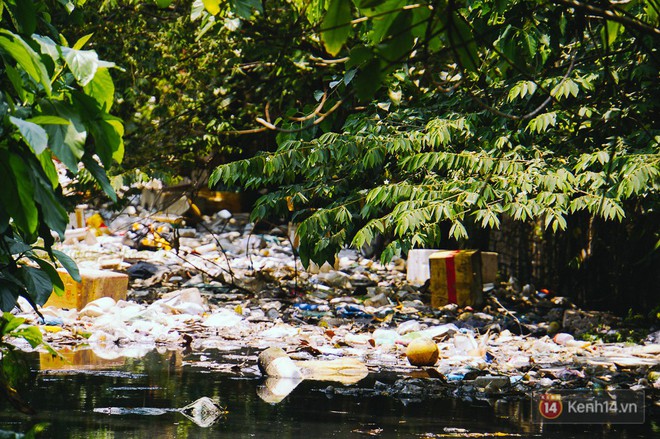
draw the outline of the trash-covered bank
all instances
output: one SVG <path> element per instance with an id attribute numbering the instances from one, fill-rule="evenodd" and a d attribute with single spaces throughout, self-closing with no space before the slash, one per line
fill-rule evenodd
<path id="1" fill-rule="evenodd" d="M 453 303 L 440 308 L 432 307 L 426 286 L 415 286 L 406 281 L 406 261 L 398 258 L 385 266 L 352 250 L 341 251 L 335 263 L 303 269 L 291 245 L 295 238 L 286 226 L 255 227 L 243 216 L 223 210 L 188 226 L 175 214 L 155 214 L 136 205 L 110 221 L 110 214 L 87 212 L 87 226 L 72 230 L 58 247 L 90 273 L 91 282 L 105 282 L 104 291 L 121 288 L 120 272 L 129 278 L 126 298 L 101 297 L 79 307 L 45 306 L 38 317 L 26 302 L 16 312 L 41 328 L 45 341 L 57 350 L 91 349 L 99 358 L 138 357 L 156 348 L 198 353 L 213 349 L 236 351 L 247 347 L 258 353 L 272 347 L 282 348 L 290 360 L 300 362 L 350 360 L 365 366 L 368 372 L 399 372 L 403 378 L 413 375 L 436 394 L 505 396 L 522 395 L 549 388 L 592 388 L 645 390 L 654 405 L 658 405 L 660 382 L 660 335 L 657 328 L 638 343 L 604 342 L 598 338 L 611 339 L 626 330 L 621 320 L 607 314 L 579 310 L 567 299 L 513 280 L 488 287 L 481 307 L 460 307 Z M 198 367 L 259 375 L 256 355 L 237 357 L 233 364 L 216 363 L 200 355 L 193 360 Z M 312 373 L 311 378 L 349 384 L 357 381 L 334 378 L 331 373 L 319 378 Z M 291 389 L 277 388 L 271 402 L 283 399 Z M 331 392 L 351 392 L 350 388 L 333 384 Z"/>

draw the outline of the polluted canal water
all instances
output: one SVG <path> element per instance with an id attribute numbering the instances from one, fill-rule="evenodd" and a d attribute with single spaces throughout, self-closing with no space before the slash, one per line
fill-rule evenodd
<path id="1" fill-rule="evenodd" d="M 660 418 L 648 406 L 645 424 L 636 425 L 559 425 L 543 426 L 532 422 L 530 399 L 500 397 L 496 400 L 476 397 L 465 398 L 433 395 L 433 379 L 374 372 L 353 385 L 308 380 L 295 382 L 263 378 L 256 367 L 257 352 L 251 348 L 238 351 L 208 350 L 201 353 L 187 353 L 179 351 L 151 351 L 138 358 L 98 359 L 91 350 L 74 351 L 63 360 L 54 360 L 47 355 L 26 354 L 36 378 L 30 387 L 22 390 L 26 401 L 37 411 L 37 415 L 30 417 L 18 413 L 4 401 L 0 401 L 0 431 L 26 433 L 36 424 L 47 423 L 45 431 L 37 437 L 58 438 L 272 438 L 330 438 L 359 437 L 403 438 L 471 437 L 630 438 L 658 438 Z M 205 407 L 184 408 L 201 399 Z"/>
<path id="2" fill-rule="evenodd" d="M 0 400 L 0 437 L 31 437 L 31 431 L 44 430 L 36 437 L 55 438 L 279 438 L 334 437 L 430 438 L 447 437 L 651 438 L 659 436 L 660 331 L 634 343 L 588 339 L 585 331 L 595 327 L 603 337 L 621 325 L 607 314 L 580 310 L 567 298 L 527 285 L 520 290 L 515 279 L 495 285 L 492 270 L 484 270 L 491 282 L 475 282 L 473 304 L 437 303 L 435 292 L 408 281 L 409 264 L 400 257 L 385 265 L 348 249 L 339 253 L 333 265 L 303 269 L 284 227 L 255 232 L 253 226 L 220 211 L 197 229 L 182 229 L 172 247 L 160 240 L 173 224 L 146 216 L 124 215 L 111 223 L 112 234 L 101 232 L 90 242 L 62 242 L 60 248 L 81 266 L 82 286 L 67 277 L 67 295 L 53 295 L 37 315 L 28 303 L 20 303 L 13 316 L 39 328 L 44 341 L 62 355 L 56 358 L 16 336 L 11 342 L 17 350 L 23 351 L 34 377 L 18 392 L 37 413 L 32 416 L 20 414 L 4 400 Z M 638 424 L 553 425 L 534 423 L 540 405 L 530 397 L 553 389 L 572 391 L 591 389 L 603 395 L 621 391 L 645 396 L 645 419 Z M 427 257 L 429 266 L 448 268 L 447 260 Z M 480 265 L 473 251 L 466 258 Z"/>

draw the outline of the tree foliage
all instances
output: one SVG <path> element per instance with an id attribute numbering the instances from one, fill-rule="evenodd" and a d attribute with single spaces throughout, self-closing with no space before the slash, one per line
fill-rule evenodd
<path id="1" fill-rule="evenodd" d="M 116 197 L 104 170 L 123 157 L 123 123 L 109 113 L 114 100 L 114 87 L 109 71 L 115 64 L 100 60 L 95 51 L 84 49 L 91 35 L 87 35 L 70 44 L 51 24 L 49 11 L 62 6 L 70 11 L 83 1 L 50 2 L 39 0 L 0 0 L 2 23 L 0 32 L 0 162 L 0 309 L 7 311 L 13 308 L 18 297 L 23 296 L 34 306 L 44 304 L 53 290 L 61 294 L 63 285 L 54 265 L 57 260 L 67 269 L 74 279 L 80 279 L 75 263 L 63 253 L 51 249 L 54 242 L 53 232 L 63 238 L 68 219 L 67 200 L 63 194 L 55 161 L 61 163 L 70 173 L 77 174 L 83 165 L 110 197 Z"/>
<path id="2" fill-rule="evenodd" d="M 656 0 L 598 4 L 568 0 L 546 2 L 523 0 L 506 2 L 491 0 L 408 3 L 400 0 L 333 0 L 279 4 L 302 29 L 314 29 L 301 40 L 308 48 L 305 60 L 318 60 L 312 75 L 325 80 L 316 92 L 308 91 L 301 118 L 267 115 L 254 120 L 279 134 L 277 150 L 217 167 L 210 181 L 242 185 L 248 188 L 275 188 L 257 202 L 252 219 L 289 215 L 299 224 L 302 260 L 328 261 L 347 242 L 358 248 L 381 233 L 393 239 L 383 254 L 385 259 L 413 247 L 435 246 L 446 238 L 465 239 L 473 225 L 497 229 L 504 214 L 520 221 L 538 221 L 551 230 L 564 230 L 572 214 L 583 212 L 609 221 L 658 209 L 660 134 L 657 125 L 659 9 Z M 272 19 L 267 8 L 243 19 L 256 23 Z M 199 13 L 209 18 L 236 13 L 208 7 Z M 318 57 L 321 48 L 335 58 Z M 446 225 L 449 233 L 443 236 L 440 225 Z"/>
<path id="3" fill-rule="evenodd" d="M 89 44 L 102 56 L 112 59 L 125 70 L 114 74 L 117 100 L 114 110 L 126 123 L 124 170 L 139 168 L 145 172 L 190 175 L 193 171 L 212 168 L 211 164 L 237 158 L 243 153 L 252 155 L 266 145 L 274 144 L 274 135 L 263 127 L 253 129 L 254 120 L 263 114 L 265 108 L 274 114 L 283 114 L 296 106 L 305 90 L 323 87 L 322 79 L 309 74 L 313 67 L 306 61 L 307 51 L 302 49 L 304 30 L 293 20 L 292 11 L 284 2 L 269 2 L 271 16 L 266 20 L 251 20 L 252 14 L 262 14 L 261 3 L 252 1 L 229 2 L 175 1 L 162 4 L 151 0 L 87 0 L 85 7 L 74 11 L 72 18 L 53 16 L 71 33 L 78 36 L 94 33 L 95 37 Z M 239 134 L 246 129 L 251 132 L 247 137 Z M 212 11 L 218 11 L 215 16 L 206 11 L 205 5 Z M 236 12 L 228 9 L 231 3 Z"/>

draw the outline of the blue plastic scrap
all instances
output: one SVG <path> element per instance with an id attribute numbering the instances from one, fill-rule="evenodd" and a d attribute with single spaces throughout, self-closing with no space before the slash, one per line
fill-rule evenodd
<path id="1" fill-rule="evenodd" d="M 367 313 L 359 306 L 349 304 L 338 307 L 336 311 L 336 315 L 340 317 L 351 318 L 362 318 L 367 317 L 369 318 L 373 316 Z"/>

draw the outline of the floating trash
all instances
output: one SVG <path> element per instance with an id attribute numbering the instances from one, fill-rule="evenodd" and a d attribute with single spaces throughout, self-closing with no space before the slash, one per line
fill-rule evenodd
<path id="1" fill-rule="evenodd" d="M 308 271 L 298 261 L 282 227 L 265 228 L 247 223 L 247 216 L 222 210 L 183 227 L 180 216 L 157 216 L 138 204 L 108 223 L 108 232 L 87 243 L 82 238 L 56 245 L 84 268 L 99 269 L 112 262 L 112 270 L 132 273 L 126 297 L 95 297 L 83 306 L 66 310 L 52 306 L 41 309 L 42 321 L 27 303 L 21 303 L 19 315 L 32 324 L 38 324 L 45 341 L 58 350 L 87 345 L 106 365 L 137 357 L 155 349 L 201 353 L 208 348 L 231 350 L 238 344 L 251 352 L 234 371 L 256 370 L 257 354 L 270 346 L 282 348 L 291 355 L 289 359 L 304 375 L 296 360 L 317 361 L 326 365 L 337 359 L 359 362 L 371 371 L 426 374 L 459 387 L 475 386 L 473 381 L 480 376 L 522 377 L 506 390 L 529 392 L 543 385 L 577 385 L 617 371 L 616 385 L 639 385 L 650 390 L 660 386 L 657 374 L 660 363 L 660 332 L 640 335 L 638 343 L 624 343 L 617 319 L 606 313 L 580 310 L 566 298 L 511 277 L 508 284 L 486 283 L 483 308 L 448 304 L 439 308 L 430 307 L 428 288 L 406 281 L 406 266 L 401 258 L 388 265 L 364 258 L 356 251 L 343 249 L 334 263 Z M 428 348 L 424 361 L 411 360 L 406 350 L 425 338 Z M 167 238 L 169 244 L 140 251 L 140 239 Z M 605 333 L 622 342 L 607 343 L 597 339 Z M 224 363 L 207 362 L 209 368 L 231 367 Z M 270 398 L 277 398 L 285 393 L 277 385 Z M 66 366 L 43 360 L 50 370 Z M 495 391 L 503 380 L 483 384 Z M 31 350 L 29 344 L 16 340 L 18 349 Z M 81 227 L 81 237 L 90 231 Z"/>
<path id="2" fill-rule="evenodd" d="M 228 413 L 228 412 L 212 399 L 207 397 L 203 397 L 199 399 L 179 410 L 182 414 L 199 426 L 204 428 L 209 427 L 218 421 L 220 417 Z"/>
<path id="3" fill-rule="evenodd" d="M 112 415 L 119 415 L 123 416 L 128 415 L 153 416 L 159 416 L 169 412 L 174 412 L 179 410 L 175 409 L 150 408 L 146 407 L 136 408 L 112 407 L 104 407 L 102 408 L 97 408 L 93 409 L 94 412 L 103 414 Z"/>
<path id="4" fill-rule="evenodd" d="M 102 414 L 124 416 L 132 415 L 145 416 L 158 416 L 174 412 L 179 412 L 199 426 L 206 428 L 216 423 L 221 416 L 228 412 L 214 401 L 207 397 L 203 397 L 182 408 L 162 408 L 140 407 L 133 408 L 121 407 L 103 407 L 93 409 L 93 412 Z"/>

